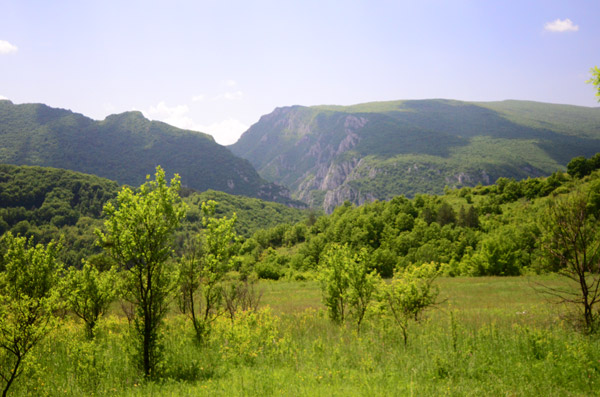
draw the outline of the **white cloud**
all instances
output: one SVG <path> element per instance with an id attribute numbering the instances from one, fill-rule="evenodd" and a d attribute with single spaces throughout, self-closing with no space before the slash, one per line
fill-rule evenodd
<path id="1" fill-rule="evenodd" d="M 203 125 L 194 121 L 189 115 L 190 110 L 187 105 L 181 105 L 169 106 L 163 100 L 155 106 L 151 106 L 149 109 L 142 111 L 147 118 L 161 121 L 179 128 L 190 130 L 203 132 L 212 135 L 217 143 L 224 145 L 235 143 L 241 134 L 246 131 L 249 127 L 238 120 L 234 119 L 228 119 L 207 125 Z"/>
<path id="2" fill-rule="evenodd" d="M 199 102 L 205 100 L 205 95 L 200 94 L 192 97 L 192 101 L 195 102 Z"/>
<path id="3" fill-rule="evenodd" d="M 156 106 L 152 106 L 148 109 L 142 111 L 148 119 L 159 120 L 171 125 L 184 129 L 199 130 L 195 122 L 188 116 L 189 108 L 187 105 L 178 105 L 170 107 L 164 101 L 160 101 Z"/>
<path id="4" fill-rule="evenodd" d="M 561 32 L 578 31 L 580 26 L 572 24 L 574 23 L 568 18 L 563 20 L 557 19 L 551 22 L 546 23 L 544 28 L 546 31 L 563 33 Z"/>
<path id="5" fill-rule="evenodd" d="M 215 97 L 214 99 L 217 100 L 231 100 L 229 101 L 237 100 L 241 100 L 243 97 L 243 92 L 239 90 L 238 91 L 232 92 L 226 92 Z"/>
<path id="6" fill-rule="evenodd" d="M 15 52 L 18 50 L 18 47 L 4 40 L 0 40 L 0 54 L 6 54 L 10 53 Z"/>
<path id="7" fill-rule="evenodd" d="M 227 87 L 233 87 L 237 85 L 237 82 L 235 80 L 229 79 L 231 80 L 227 80 L 224 82 Z"/>
<path id="8" fill-rule="evenodd" d="M 201 131 L 212 135 L 217 143 L 224 145 L 234 144 L 239 138 L 249 127 L 238 120 L 234 119 L 228 119 L 222 121 L 213 123 L 209 125 L 201 127 Z"/>

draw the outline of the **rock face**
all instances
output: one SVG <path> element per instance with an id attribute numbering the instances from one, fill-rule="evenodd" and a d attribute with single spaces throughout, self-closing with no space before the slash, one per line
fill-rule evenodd
<path id="1" fill-rule="evenodd" d="M 526 178 L 546 175 L 564 168 L 570 159 L 578 155 L 589 156 L 600 150 L 600 109 L 513 101 L 481 104 L 442 100 L 371 103 L 346 107 L 330 106 L 308 107 L 295 106 L 279 108 L 264 116 L 245 133 L 238 142 L 230 147 L 233 153 L 250 161 L 264 178 L 289 187 L 293 197 L 314 206 L 321 206 L 328 212 L 345 201 L 360 204 L 368 201 L 389 199 L 396 195 L 412 196 L 418 193 L 442 193 L 445 186 L 456 187 L 494 183 L 498 177 Z M 580 117 L 585 122 L 574 127 Z M 578 134 L 572 132 L 579 127 Z"/>

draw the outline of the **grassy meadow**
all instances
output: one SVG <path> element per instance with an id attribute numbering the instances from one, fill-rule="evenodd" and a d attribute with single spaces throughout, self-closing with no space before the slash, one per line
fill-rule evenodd
<path id="1" fill-rule="evenodd" d="M 262 282 L 258 285 L 263 292 L 260 311 L 238 313 L 233 321 L 223 315 L 215 322 L 208 342 L 201 345 L 194 341 L 192 326 L 187 318 L 174 309 L 168 318 L 163 336 L 165 345 L 160 381 L 146 381 L 133 363 L 128 346 L 128 321 L 117 304 L 110 315 L 102 320 L 95 341 L 85 340 L 82 323 L 67 315 L 33 351 L 25 372 L 11 388 L 11 395 L 63 396 L 241 396 L 248 395 L 325 396 L 372 395 L 545 396 L 597 396 L 600 379 L 600 340 L 597 335 L 587 336 L 574 329 L 570 308 L 549 301 L 535 290 L 539 284 L 556 285 L 564 282 L 557 276 L 516 277 L 439 278 L 441 303 L 427 312 L 421 321 L 410 325 L 408 343 L 404 345 L 400 330 L 389 320 L 371 313 L 359 334 L 351 321 L 340 327 L 329 320 L 322 303 L 319 285 L 312 281 L 290 282 Z"/>

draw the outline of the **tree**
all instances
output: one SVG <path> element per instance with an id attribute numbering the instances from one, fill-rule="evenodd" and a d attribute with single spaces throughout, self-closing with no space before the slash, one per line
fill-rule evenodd
<path id="1" fill-rule="evenodd" d="M 439 293 L 439 287 L 433 284 L 439 273 L 434 263 L 429 263 L 418 266 L 412 265 L 404 269 L 400 269 L 395 273 L 391 282 L 383 287 L 380 297 L 391 314 L 397 324 L 401 329 L 405 346 L 407 343 L 409 322 L 412 320 L 417 321 L 422 312 L 427 308 L 435 304 Z"/>
<path id="2" fill-rule="evenodd" d="M 558 262 L 559 273 L 574 283 L 564 288 L 556 287 L 544 287 L 546 291 L 564 301 L 579 306 L 582 310 L 583 321 L 588 332 L 594 331 L 597 315 L 594 311 L 594 307 L 600 300 L 600 230 L 597 216 L 589 211 L 587 195 L 580 191 L 576 191 L 567 196 L 557 198 L 549 203 L 547 210 L 547 216 L 543 218 L 542 228 L 543 232 L 542 247 L 550 257 Z"/>
<path id="3" fill-rule="evenodd" d="M 590 79 L 586 81 L 586 82 L 591 84 L 595 86 L 597 90 L 596 94 L 595 94 L 598 98 L 599 103 L 600 101 L 600 68 L 596 66 L 590 69 L 591 77 Z"/>
<path id="4" fill-rule="evenodd" d="M 117 289 L 116 285 L 117 281 L 117 277 L 116 268 L 112 268 L 108 271 L 100 272 L 96 267 L 86 261 L 80 271 L 71 267 L 63 281 L 63 286 L 64 298 L 69 309 L 84 321 L 86 334 L 89 339 L 93 339 L 95 326 L 100 318 L 107 310 L 116 297 Z"/>
<path id="5" fill-rule="evenodd" d="M 17 377 L 22 373 L 26 357 L 31 350 L 50 330 L 54 317 L 53 312 L 60 307 L 55 288 L 58 281 L 58 273 L 62 267 L 57 260 L 60 248 L 60 244 L 52 242 L 45 246 L 39 244 L 34 246 L 32 240 L 27 241 L 25 237 L 14 237 L 10 232 L 1 237 L 4 251 L 3 261 L 5 268 L 0 275 L 0 377 L 4 382 L 3 397 L 7 395 L 8 390 Z"/>
<path id="6" fill-rule="evenodd" d="M 437 212 L 436 221 L 442 226 L 449 224 L 454 224 L 456 221 L 456 214 L 453 208 L 448 203 L 444 201 L 439 207 Z"/>
<path id="7" fill-rule="evenodd" d="M 159 165 L 156 169 L 155 181 L 151 181 L 149 176 L 144 184 L 135 192 L 125 186 L 118 195 L 116 208 L 110 201 L 103 207 L 107 218 L 105 225 L 106 232 L 97 231 L 100 243 L 123 271 L 124 277 L 124 297 L 134 305 L 135 309 L 134 325 L 135 347 L 140 365 L 147 377 L 155 376 L 160 358 L 161 345 L 159 339 L 159 331 L 168 308 L 168 299 L 174 287 L 174 270 L 168 261 L 172 255 L 172 244 L 173 234 L 185 214 L 186 208 L 179 195 L 180 183 L 179 175 L 175 175 L 168 187 L 163 169 Z"/>
<path id="8" fill-rule="evenodd" d="M 572 159 L 567 165 L 567 171 L 572 177 L 577 178 L 581 178 L 585 176 L 590 174 L 592 170 L 590 162 L 583 156 L 579 156 Z"/>
<path id="9" fill-rule="evenodd" d="M 236 215 L 229 219 L 225 217 L 218 219 L 214 217 L 216 201 L 211 200 L 202 203 L 202 209 L 203 215 L 202 222 L 204 229 L 198 237 L 188 246 L 187 253 L 180 262 L 179 277 L 185 307 L 188 309 L 198 341 L 203 341 L 210 331 L 211 324 L 220 314 L 222 310 L 223 292 L 222 282 L 226 273 L 231 269 L 231 260 L 235 252 L 237 236 L 234 230 Z"/>
<path id="10" fill-rule="evenodd" d="M 458 218 L 458 222 L 459 226 L 467 227 L 472 228 L 479 228 L 479 218 L 476 210 L 474 206 L 469 206 L 466 211 L 463 206 L 460 207 Z"/>
<path id="11" fill-rule="evenodd" d="M 347 270 L 348 264 L 352 259 L 351 253 L 347 245 L 341 246 L 338 244 L 332 244 L 325 252 L 318 270 L 324 302 L 328 310 L 330 319 L 341 324 L 344 322 L 347 312 L 347 294 L 349 286 L 349 278 Z"/>
<path id="12" fill-rule="evenodd" d="M 379 282 L 379 277 L 375 271 L 369 271 L 366 256 L 366 252 L 363 248 L 358 254 L 353 253 L 347 244 L 341 245 L 334 243 L 327 250 L 319 268 L 319 272 L 324 302 L 328 309 L 330 318 L 335 322 L 343 323 L 348 316 L 352 316 L 356 321 L 358 331 Z"/>

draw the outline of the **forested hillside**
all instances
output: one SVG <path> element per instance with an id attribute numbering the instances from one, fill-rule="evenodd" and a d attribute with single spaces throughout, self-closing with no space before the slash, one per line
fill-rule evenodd
<path id="1" fill-rule="evenodd" d="M 101 253 L 101 248 L 95 244 L 97 238 L 93 230 L 102 227 L 103 207 L 109 200 L 114 200 L 121 188 L 116 182 L 95 176 L 67 170 L 46 167 L 28 166 L 0 165 L 0 234 L 9 231 L 16 235 L 21 235 L 33 238 L 35 242 L 47 243 L 52 240 L 59 240 L 62 235 L 64 247 L 61 258 L 67 266 L 80 266 L 83 258 L 89 258 Z M 203 201 L 214 200 L 218 202 L 216 215 L 232 217 L 235 212 L 237 216 L 236 231 L 240 236 L 246 237 L 260 229 L 272 227 L 284 223 L 297 223 L 309 214 L 304 210 L 295 209 L 282 204 L 215 191 L 198 192 L 188 188 L 183 191 L 182 195 L 189 208 L 180 233 L 180 243 L 188 234 L 195 233 L 201 226 L 200 206 Z"/>
<path id="2" fill-rule="evenodd" d="M 264 181 L 246 160 L 236 157 L 226 148 L 214 142 L 211 136 L 198 132 L 182 130 L 161 122 L 147 120 L 140 112 L 129 112 L 108 116 L 104 121 L 96 121 L 67 110 L 51 108 L 42 104 L 28 104 L 16 105 L 6 100 L 0 100 L 0 163 L 57 167 L 96 175 L 114 180 L 122 184 L 137 186 L 144 182 L 146 176 L 153 173 L 156 165 L 161 164 L 168 174 L 179 173 L 184 186 L 200 191 L 211 189 L 286 203 L 292 203 L 286 188 Z"/>
<path id="3" fill-rule="evenodd" d="M 347 202 L 334 210 L 332 214 L 320 217 L 310 224 L 305 222 L 294 225 L 280 225 L 272 229 L 257 231 L 241 248 L 246 262 L 253 263 L 259 276 L 267 278 L 279 278 L 288 275 L 293 278 L 315 277 L 315 272 L 322 264 L 323 255 L 332 244 L 347 244 L 354 252 L 365 251 L 369 267 L 385 277 L 391 277 L 394 271 L 415 264 L 435 263 L 443 274 L 453 276 L 504 276 L 556 271 L 558 264 L 544 253 L 541 242 L 543 223 L 547 218 L 548 204 L 569 193 L 580 192 L 586 198 L 588 211 L 594 216 L 600 216 L 600 175 L 597 171 L 600 157 L 596 156 L 589 160 L 577 158 L 568 163 L 575 177 L 559 171 L 546 178 L 535 178 L 518 181 L 501 177 L 495 185 L 448 190 L 442 195 L 416 195 L 412 200 L 399 195 L 388 201 L 377 201 L 357 206 Z"/>
<path id="4" fill-rule="evenodd" d="M 401 194 L 411 198 L 420 193 L 441 194 L 445 186 L 455 188 L 491 184 L 501 177 L 520 179 L 549 175 L 558 170 L 563 170 L 570 159 L 581 155 L 589 157 L 600 150 L 600 109 L 519 101 L 475 103 L 446 100 L 423 100 L 417 101 L 378 102 L 345 107 L 339 106 L 291 107 L 279 108 L 256 123 L 231 148 L 234 153 L 249 160 L 264 178 L 290 187 L 294 197 L 331 211 L 346 200 L 358 205 L 375 199 L 386 200 Z"/>

